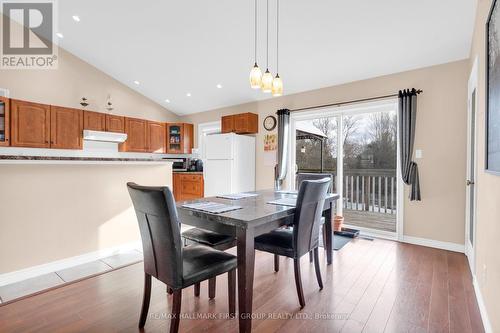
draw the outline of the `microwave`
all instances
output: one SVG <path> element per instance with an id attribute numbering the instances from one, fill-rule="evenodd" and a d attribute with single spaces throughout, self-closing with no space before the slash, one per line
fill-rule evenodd
<path id="1" fill-rule="evenodd" d="M 188 159 L 186 158 L 166 158 L 164 159 L 170 161 L 173 163 L 172 166 L 172 170 L 175 171 L 188 171 Z"/>

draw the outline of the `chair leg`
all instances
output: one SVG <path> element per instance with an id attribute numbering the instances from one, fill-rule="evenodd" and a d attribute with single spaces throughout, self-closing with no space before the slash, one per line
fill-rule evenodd
<path id="1" fill-rule="evenodd" d="M 277 272 L 279 271 L 279 255 L 275 254 L 274 255 L 274 271 Z"/>
<path id="2" fill-rule="evenodd" d="M 214 277 L 209 279 L 209 299 L 214 299 L 216 294 L 216 277 Z"/>
<path id="3" fill-rule="evenodd" d="M 323 245 L 323 247 L 326 251 L 326 240 L 327 232 L 325 227 L 323 224 L 322 229 Z"/>
<path id="4" fill-rule="evenodd" d="M 143 328 L 145 325 L 149 308 L 150 303 L 151 289 L 151 275 L 145 273 L 144 288 L 143 300 L 139 323 L 139 328 Z"/>
<path id="5" fill-rule="evenodd" d="M 170 329 L 170 333 L 177 333 L 179 328 L 180 316 L 181 305 L 182 295 L 182 289 L 178 289 L 173 292 L 173 297 L 171 314 Z"/>
<path id="6" fill-rule="evenodd" d="M 236 298 L 236 269 L 234 269 L 228 272 L 228 292 L 229 312 L 229 316 L 230 318 L 234 318 L 235 314 Z"/>
<path id="7" fill-rule="evenodd" d="M 301 309 L 305 306 L 305 302 L 302 285 L 300 267 L 300 258 L 295 258 L 294 261 L 294 268 L 296 287 L 298 296 Z"/>
<path id="8" fill-rule="evenodd" d="M 312 263 L 313 261 L 313 251 L 309 251 L 309 262 Z"/>
<path id="9" fill-rule="evenodd" d="M 319 261 L 318 248 L 317 246 L 314 250 L 314 258 L 315 270 L 318 283 L 321 291 L 323 289 L 323 285 L 320 268 Z"/>
<path id="10" fill-rule="evenodd" d="M 194 295 L 195 297 L 199 297 L 200 295 L 200 283 L 196 283 L 194 286 Z"/>

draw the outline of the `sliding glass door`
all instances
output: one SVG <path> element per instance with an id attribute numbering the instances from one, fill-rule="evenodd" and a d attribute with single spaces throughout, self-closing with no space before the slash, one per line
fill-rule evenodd
<path id="1" fill-rule="evenodd" d="M 334 182 L 333 187 L 335 192 L 340 193 L 342 198 L 337 204 L 337 213 L 344 216 L 346 225 L 365 232 L 395 237 L 398 230 L 398 189 L 399 185 L 397 154 L 398 147 L 397 110 L 395 100 L 326 110 L 324 109 L 305 113 L 292 114 L 291 133 L 292 150 L 291 155 L 291 166 L 294 170 L 289 179 L 292 187 L 296 187 L 294 176 L 299 173 L 327 173 L 333 175 Z"/>

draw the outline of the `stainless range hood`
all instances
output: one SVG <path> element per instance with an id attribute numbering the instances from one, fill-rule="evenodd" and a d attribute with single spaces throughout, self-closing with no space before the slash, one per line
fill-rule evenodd
<path id="1" fill-rule="evenodd" d="M 127 138 L 127 134 L 123 133 L 110 132 L 98 131 L 88 130 L 84 130 L 83 133 L 83 138 L 84 140 L 106 142 L 121 143 L 125 142 Z"/>

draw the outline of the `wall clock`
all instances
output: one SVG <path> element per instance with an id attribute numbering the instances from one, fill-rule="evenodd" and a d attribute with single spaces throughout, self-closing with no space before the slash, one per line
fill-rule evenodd
<path id="1" fill-rule="evenodd" d="M 269 116 L 268 116 L 264 119 L 263 124 L 264 128 L 268 131 L 272 131 L 276 127 L 277 123 L 277 121 L 275 117 L 271 115 Z"/>

